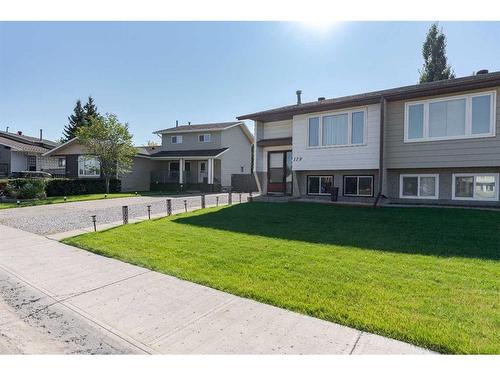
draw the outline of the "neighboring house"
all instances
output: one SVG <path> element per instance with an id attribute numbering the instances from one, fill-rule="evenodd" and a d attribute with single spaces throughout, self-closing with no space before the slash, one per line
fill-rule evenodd
<path id="1" fill-rule="evenodd" d="M 251 174 L 251 149 L 253 142 L 253 136 L 243 122 L 220 123 L 178 126 L 154 132 L 162 137 L 162 146 L 137 147 L 137 153 L 134 159 L 130 173 L 120 176 L 123 191 L 144 191 L 152 189 L 176 189 L 182 184 L 184 188 L 208 190 L 218 189 L 231 186 L 231 175 L 236 174 Z M 94 156 L 88 155 L 84 148 L 79 144 L 77 137 L 46 153 L 46 156 L 64 156 L 66 160 L 66 175 L 70 178 L 100 178 L 99 162 Z"/>
<path id="2" fill-rule="evenodd" d="M 56 147 L 58 143 L 44 139 L 40 136 L 39 138 L 24 135 L 22 132 L 12 133 L 4 131 L 0 131 L 0 176 L 9 176 L 12 172 L 29 171 L 42 171 L 50 173 L 56 176 L 64 173 L 65 165 L 65 158 L 55 158 L 42 156 L 48 151 Z"/>
<path id="3" fill-rule="evenodd" d="M 265 194 L 289 194 L 297 197 L 306 196 L 327 199 L 334 187 L 339 188 L 339 201 L 374 202 L 378 196 L 388 198 L 390 202 L 438 204 L 499 205 L 500 141 L 500 121 L 499 106 L 500 72 L 490 73 L 482 71 L 477 75 L 331 99 L 320 98 L 315 102 L 301 103 L 299 90 L 297 104 L 241 116 L 238 120 L 249 119 L 255 120 L 255 172 L 261 192 Z"/>

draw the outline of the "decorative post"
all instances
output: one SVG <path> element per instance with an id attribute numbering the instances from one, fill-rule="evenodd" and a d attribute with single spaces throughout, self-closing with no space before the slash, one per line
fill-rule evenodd
<path id="1" fill-rule="evenodd" d="M 248 202 L 253 202 L 253 198 L 252 191 L 250 191 L 249 194 L 248 198 Z"/>
<path id="2" fill-rule="evenodd" d="M 170 216 L 172 215 L 172 208 L 171 199 L 167 199 L 167 215 Z"/>
<path id="3" fill-rule="evenodd" d="M 123 224 L 128 224 L 128 206 L 122 206 L 122 212 L 123 220 Z"/>
<path id="4" fill-rule="evenodd" d="M 96 231 L 96 215 L 92 215 L 91 217 L 92 219 L 94 230 L 95 233 Z"/>
<path id="5" fill-rule="evenodd" d="M 147 205 L 148 214 L 148 218 L 150 221 L 151 217 L 151 205 Z"/>
<path id="6" fill-rule="evenodd" d="M 242 195 L 243 194 L 239 193 L 239 203 L 242 203 Z"/>
<path id="7" fill-rule="evenodd" d="M 219 205 L 219 196 L 216 196 L 216 207 L 220 206 Z"/>
<path id="8" fill-rule="evenodd" d="M 187 213 L 188 212 L 187 205 L 187 200 L 184 200 L 184 204 L 185 212 Z"/>
<path id="9" fill-rule="evenodd" d="M 228 205 L 232 205 L 232 195 L 231 190 L 228 194 Z"/>
<path id="10" fill-rule="evenodd" d="M 201 207 L 203 210 L 206 206 L 205 194 L 202 193 L 201 196 Z"/>

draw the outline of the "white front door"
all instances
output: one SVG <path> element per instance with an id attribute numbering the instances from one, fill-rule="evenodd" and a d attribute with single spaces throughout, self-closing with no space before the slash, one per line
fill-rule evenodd
<path id="1" fill-rule="evenodd" d="M 205 161 L 200 161 L 199 164 L 199 183 L 203 183 L 204 182 L 204 178 L 206 178 L 208 177 L 207 172 L 207 162 Z"/>

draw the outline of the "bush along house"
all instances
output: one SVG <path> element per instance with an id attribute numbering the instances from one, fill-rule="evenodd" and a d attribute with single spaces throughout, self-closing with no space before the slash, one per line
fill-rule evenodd
<path id="1" fill-rule="evenodd" d="M 297 91 L 297 104 L 239 116 L 239 120 L 250 119 L 255 121 L 255 173 L 262 194 L 329 199 L 333 188 L 338 188 L 338 200 L 346 202 L 466 205 L 488 205 L 499 206 L 500 130 L 499 106 L 500 72 L 489 73 L 483 70 L 472 76 L 396 88 L 331 99 L 319 98 L 315 102 L 301 103 L 301 92 Z"/>
<path id="2" fill-rule="evenodd" d="M 137 153 L 134 158 L 130 173 L 119 176 L 122 191 L 143 191 L 152 190 L 175 191 L 179 190 L 218 191 L 231 188 L 235 177 L 251 177 L 251 149 L 253 142 L 253 136 L 242 121 L 218 123 L 178 125 L 174 127 L 154 132 L 162 138 L 161 146 L 137 147 Z M 78 142 L 78 138 L 73 139 L 46 153 L 46 156 L 64 156 L 66 160 L 66 177 L 77 179 L 97 179 L 101 178 L 99 162 L 94 156 L 88 154 L 84 148 Z"/>

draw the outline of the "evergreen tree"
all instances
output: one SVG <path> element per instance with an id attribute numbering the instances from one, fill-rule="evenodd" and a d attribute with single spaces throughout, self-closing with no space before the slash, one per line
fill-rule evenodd
<path id="1" fill-rule="evenodd" d="M 96 106 L 92 97 L 90 95 L 88 98 L 88 102 L 86 103 L 84 107 L 85 115 L 85 120 L 88 126 L 89 123 L 90 125 L 90 120 L 99 116 L 99 114 Z"/>
<path id="2" fill-rule="evenodd" d="M 438 29 L 438 24 L 434 23 L 429 30 L 422 49 L 422 54 L 424 58 L 424 62 L 423 69 L 420 73 L 420 83 L 429 82 L 448 79 L 455 78 L 454 72 L 451 67 L 447 62 L 446 51 L 446 37 L 441 30 Z"/>
<path id="3" fill-rule="evenodd" d="M 63 133 L 63 137 L 61 140 L 65 142 L 68 141 L 76 136 L 76 130 L 85 124 L 85 112 L 80 100 L 78 100 L 75 105 L 73 114 L 68 117 L 68 124 L 64 128 Z"/>

